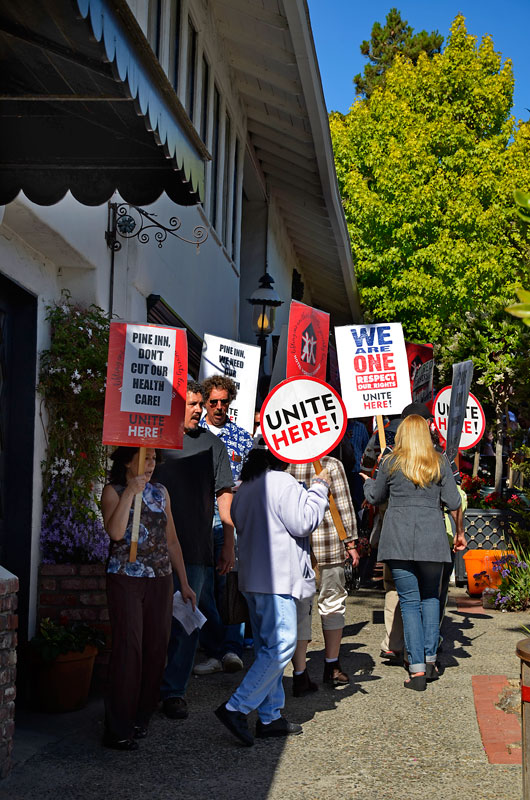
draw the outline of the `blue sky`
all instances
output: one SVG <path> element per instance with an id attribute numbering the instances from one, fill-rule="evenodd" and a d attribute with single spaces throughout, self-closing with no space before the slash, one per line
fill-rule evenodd
<path id="1" fill-rule="evenodd" d="M 484 34 L 491 34 L 495 48 L 504 58 L 511 58 L 514 67 L 515 85 L 513 113 L 519 118 L 529 120 L 530 114 L 526 109 L 530 107 L 530 0 L 408 0 L 401 2 L 397 0 L 308 0 L 314 37 L 328 110 L 347 112 L 355 97 L 353 75 L 362 72 L 367 61 L 359 52 L 360 42 L 369 38 L 374 21 L 384 23 L 386 15 L 392 6 L 397 7 L 414 30 L 437 30 L 447 39 L 451 23 L 458 12 L 465 16 L 468 31 L 480 40 Z"/>

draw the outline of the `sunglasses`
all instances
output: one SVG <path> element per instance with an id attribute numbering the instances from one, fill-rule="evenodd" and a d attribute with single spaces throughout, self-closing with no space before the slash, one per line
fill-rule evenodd
<path id="1" fill-rule="evenodd" d="M 210 400 L 208 401 L 209 405 L 215 407 L 219 404 L 223 406 L 228 406 L 229 404 L 229 400 L 227 399 L 217 399 L 215 400 Z"/>

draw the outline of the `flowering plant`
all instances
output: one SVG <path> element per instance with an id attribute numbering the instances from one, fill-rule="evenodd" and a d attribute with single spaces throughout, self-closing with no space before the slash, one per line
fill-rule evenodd
<path id="1" fill-rule="evenodd" d="M 43 465 L 43 513 L 41 529 L 41 546 L 44 563 L 91 563 L 105 560 L 107 541 L 95 499 L 95 492 L 105 473 L 106 453 L 101 443 L 109 322 L 102 309 L 95 306 L 84 308 L 72 303 L 69 293 L 63 292 L 60 303 L 48 307 L 47 319 L 51 324 L 51 346 L 42 353 L 38 388 L 47 412 L 47 455 Z"/>
<path id="2" fill-rule="evenodd" d="M 530 603 L 530 555 L 514 546 L 515 553 L 504 555 L 492 565 L 494 571 L 500 572 L 502 579 L 495 600 L 495 607 L 507 611 L 525 610 Z"/>
<path id="3" fill-rule="evenodd" d="M 493 491 L 485 494 L 486 484 L 485 479 L 478 476 L 463 475 L 461 486 L 463 490 L 467 495 L 469 508 L 494 509 L 501 509 L 516 512 L 522 511 L 526 509 L 527 505 L 522 497 L 513 491 L 508 497 L 502 497 L 500 493 Z"/>

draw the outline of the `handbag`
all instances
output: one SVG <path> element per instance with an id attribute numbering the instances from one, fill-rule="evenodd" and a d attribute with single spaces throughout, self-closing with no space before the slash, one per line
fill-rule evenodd
<path id="1" fill-rule="evenodd" d="M 222 620 L 225 625 L 230 625 L 246 623 L 250 623 L 248 607 L 245 597 L 239 590 L 238 581 L 238 572 L 232 571 L 226 575 L 225 587 L 221 603 L 220 614 Z"/>

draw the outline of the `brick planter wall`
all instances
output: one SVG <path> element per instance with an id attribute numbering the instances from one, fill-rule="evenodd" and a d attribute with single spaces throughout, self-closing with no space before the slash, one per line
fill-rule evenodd
<path id="1" fill-rule="evenodd" d="M 15 685 L 17 652 L 16 654 L 17 639 L 18 617 L 16 613 L 18 600 L 17 595 L 19 585 L 18 578 L 0 566 L 0 778 L 6 777 L 12 767 L 12 743 L 14 731 L 15 703 L 16 690 Z"/>
<path id="2" fill-rule="evenodd" d="M 101 631 L 106 643 L 106 648 L 97 655 L 94 671 L 93 684 L 101 690 L 105 682 L 111 644 L 111 635 L 105 587 L 105 574 L 106 568 L 104 564 L 83 565 L 65 564 L 59 565 L 41 564 L 39 578 L 38 619 L 48 617 L 55 620 L 60 616 L 74 622 L 84 622 Z"/>

